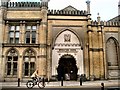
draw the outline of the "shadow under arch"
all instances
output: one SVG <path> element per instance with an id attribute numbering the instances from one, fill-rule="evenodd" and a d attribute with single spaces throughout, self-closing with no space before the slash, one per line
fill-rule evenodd
<path id="1" fill-rule="evenodd" d="M 74 57 L 73 56 L 69 54 L 67 54 L 63 55 L 59 60 L 59 62 L 58 65 L 59 63 L 57 70 L 58 75 L 58 79 L 59 81 L 63 78 L 65 80 L 77 80 L 77 75 L 78 69 L 76 65 L 76 61 Z"/>
<path id="2" fill-rule="evenodd" d="M 15 51 L 19 57 L 19 52 L 16 48 L 12 47 L 8 49 L 5 54 L 7 57 L 8 53 L 12 50 L 16 50 Z"/>
<path id="3" fill-rule="evenodd" d="M 52 48 L 53 46 L 54 48 L 56 40 L 60 34 L 61 34 L 66 31 L 69 31 L 73 33 L 78 39 L 81 46 L 83 46 L 81 37 L 80 37 L 74 29 L 70 28 L 65 28 L 61 30 L 55 35 L 55 38 L 53 38 Z"/>
<path id="4" fill-rule="evenodd" d="M 35 57 L 37 55 L 36 51 L 32 48 L 28 47 L 30 48 L 25 49 L 23 52 L 23 56 L 25 56 L 25 53 L 30 50 L 31 50 L 32 53 L 33 51 Z"/>

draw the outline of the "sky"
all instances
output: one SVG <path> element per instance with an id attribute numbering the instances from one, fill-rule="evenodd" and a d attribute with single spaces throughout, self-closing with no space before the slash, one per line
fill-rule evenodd
<path id="1" fill-rule="evenodd" d="M 96 20 L 98 15 L 98 12 L 101 18 L 101 20 L 106 21 L 111 19 L 117 16 L 118 16 L 118 4 L 119 0 L 90 0 L 91 2 L 91 16 L 93 20 Z M 79 10 L 85 10 L 87 9 L 86 2 L 88 0 L 50 0 L 48 6 L 49 4 L 49 9 L 53 9 L 60 10 L 70 5 Z M 29 1 L 34 2 L 38 2 L 41 0 L 11 0 L 12 2 L 19 1 Z"/>

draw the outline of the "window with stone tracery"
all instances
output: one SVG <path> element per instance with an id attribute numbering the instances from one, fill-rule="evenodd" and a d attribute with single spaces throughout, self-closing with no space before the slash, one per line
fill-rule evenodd
<path id="1" fill-rule="evenodd" d="M 37 26 L 26 26 L 25 39 L 25 43 L 36 43 L 36 34 Z"/>
<path id="2" fill-rule="evenodd" d="M 12 49 L 8 52 L 7 57 L 6 70 L 6 75 L 9 76 L 17 76 L 18 62 L 18 56 L 17 52 L 13 49 Z"/>
<path id="3" fill-rule="evenodd" d="M 36 61 L 35 54 L 33 50 L 30 49 L 26 51 L 24 57 L 24 66 L 23 64 L 24 71 L 23 69 L 24 76 L 31 76 L 34 72 L 36 68 L 35 61 Z"/>

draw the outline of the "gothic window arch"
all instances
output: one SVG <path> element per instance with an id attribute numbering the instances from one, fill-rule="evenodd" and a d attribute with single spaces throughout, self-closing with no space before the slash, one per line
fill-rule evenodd
<path id="1" fill-rule="evenodd" d="M 107 41 L 107 58 L 108 66 L 118 66 L 118 43 L 116 39 L 112 37 L 110 37 Z"/>
<path id="2" fill-rule="evenodd" d="M 29 49 L 25 51 L 24 55 L 24 59 L 23 68 L 24 68 L 23 72 L 24 76 L 31 76 L 36 69 L 36 61 L 35 63 L 36 59 L 35 52 L 31 49 Z"/>
<path id="3" fill-rule="evenodd" d="M 18 69 L 17 71 L 18 67 L 18 55 L 15 49 L 11 49 L 7 54 L 7 58 L 6 56 L 7 60 L 6 65 L 6 75 L 9 76 L 17 76 L 17 73 Z"/>

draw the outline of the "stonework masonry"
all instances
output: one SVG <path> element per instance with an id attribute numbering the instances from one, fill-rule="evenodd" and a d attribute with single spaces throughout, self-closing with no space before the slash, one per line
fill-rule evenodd
<path id="1" fill-rule="evenodd" d="M 88 80 L 119 79 L 120 77 L 120 47 L 119 34 L 120 22 L 114 21 L 101 21 L 99 16 L 97 17 L 97 21 L 93 21 L 91 17 L 90 10 L 90 2 L 87 3 L 87 11 L 83 10 L 78 10 L 71 6 L 69 6 L 61 10 L 48 10 L 48 2 L 43 1 L 41 2 L 2 2 L 0 9 L 0 37 L 1 35 L 0 42 L 0 70 L 1 68 L 0 79 L 2 81 L 16 81 L 19 77 L 22 81 L 30 79 L 31 74 L 37 69 L 40 77 L 44 77 L 49 80 L 59 80 L 62 76 L 66 81 L 69 76 L 69 80 L 78 80 L 81 74 Z"/>

